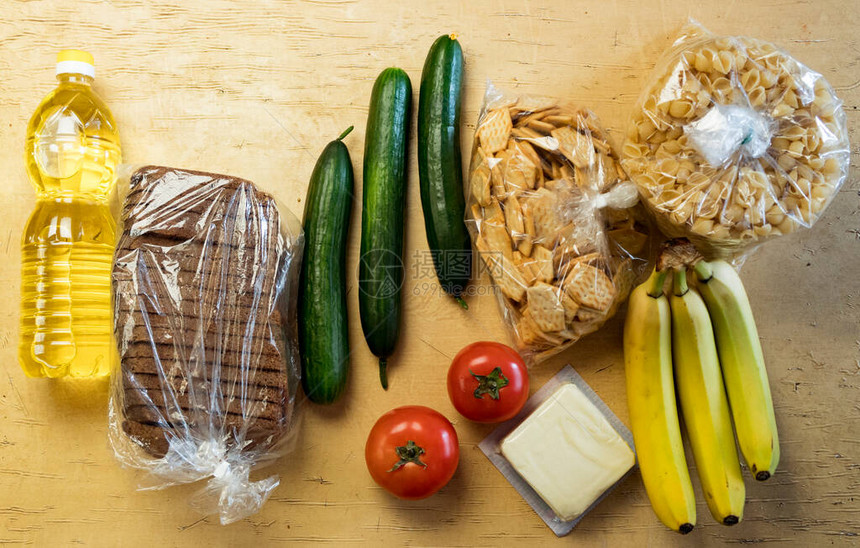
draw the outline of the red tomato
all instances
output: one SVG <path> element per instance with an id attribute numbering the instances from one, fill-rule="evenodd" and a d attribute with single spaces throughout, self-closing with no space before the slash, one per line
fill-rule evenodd
<path id="1" fill-rule="evenodd" d="M 529 392 L 529 382 L 527 369 L 521 356 L 513 349 L 503 344 L 494 342 L 476 342 L 465 347 L 456 355 L 449 369 L 447 381 L 449 396 L 454 406 L 464 417 L 477 422 L 501 422 L 512 418 L 521 410 L 528 398 Z"/>
<path id="2" fill-rule="evenodd" d="M 457 433 L 449 420 L 433 409 L 421 406 L 404 406 L 392 410 L 381 416 L 371 430 L 366 444 L 365 455 L 367 467 L 375 482 L 397 497 L 413 500 L 426 498 L 435 493 L 447 484 L 456 471 L 459 460 L 459 447 Z"/>

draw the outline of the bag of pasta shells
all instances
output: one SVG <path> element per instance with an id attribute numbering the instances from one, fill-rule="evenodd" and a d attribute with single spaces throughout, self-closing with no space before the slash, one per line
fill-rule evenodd
<path id="1" fill-rule="evenodd" d="M 598 329 L 614 313 L 645 269 L 651 239 L 645 212 L 639 207 L 636 186 L 628 180 L 593 112 L 550 99 L 506 95 L 489 86 L 476 129 L 469 178 L 466 184 L 467 223 L 483 268 L 494 284 L 506 322 L 511 328 L 517 347 L 531 364 L 569 347 L 581 337 Z"/>
<path id="2" fill-rule="evenodd" d="M 695 23 L 686 29 L 658 64 L 635 109 L 622 152 L 622 163 L 664 233 L 673 237 L 688 236 L 705 255 L 727 258 L 741 257 L 764 240 L 814 225 L 848 175 L 849 153 L 845 114 L 828 81 L 769 42 L 745 37 L 717 37 Z"/>

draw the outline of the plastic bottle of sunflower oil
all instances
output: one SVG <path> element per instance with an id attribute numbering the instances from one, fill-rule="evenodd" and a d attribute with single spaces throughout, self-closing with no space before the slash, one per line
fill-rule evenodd
<path id="1" fill-rule="evenodd" d="M 115 180 L 115 169 L 121 158 L 120 140 L 112 114 L 92 88 L 95 73 L 92 55 L 82 51 L 66 50 L 59 53 L 56 71 L 58 82 L 57 88 L 44 98 L 29 122 L 26 143 L 26 160 L 28 175 L 37 193 L 37 203 L 25 229 L 22 240 L 22 290 L 20 318 L 19 361 L 26 374 L 32 377 L 90 377 L 108 375 L 116 351 L 112 339 L 111 274 L 116 227 L 108 202 Z"/>

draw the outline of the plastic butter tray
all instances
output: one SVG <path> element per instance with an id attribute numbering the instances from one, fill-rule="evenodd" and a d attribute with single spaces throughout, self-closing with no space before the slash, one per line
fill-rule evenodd
<path id="1" fill-rule="evenodd" d="M 635 451 L 632 435 L 628 429 L 569 364 L 562 369 L 530 398 L 520 413 L 515 417 L 499 426 L 479 444 L 481 450 L 557 536 L 563 536 L 567 534 L 620 483 L 636 468 L 635 459 Z M 565 384 L 574 384 L 629 448 L 633 454 L 633 460 L 630 467 L 615 481 L 599 494 L 586 509 L 574 517 L 565 519 L 557 514 L 553 509 L 517 470 L 503 453 L 502 446 L 506 438 L 517 429 L 537 410 L 546 411 L 550 404 L 542 408 Z M 555 405 L 561 405 L 560 399 L 556 399 Z M 541 418 L 550 414 L 545 412 Z M 616 447 L 621 443 L 616 441 Z M 579 423 L 575 416 L 575 422 Z M 610 437 L 617 439 L 614 435 Z"/>

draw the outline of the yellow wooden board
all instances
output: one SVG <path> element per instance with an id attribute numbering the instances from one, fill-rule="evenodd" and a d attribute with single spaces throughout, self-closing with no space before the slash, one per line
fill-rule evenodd
<path id="1" fill-rule="evenodd" d="M 507 89 L 565 97 L 594 109 L 619 143 L 635 100 L 657 58 L 689 16 L 719 33 L 750 34 L 776 43 L 828 78 L 845 104 L 853 144 L 857 143 L 860 100 L 860 4 L 836 0 L 785 2 L 645 2 L 638 0 L 575 2 L 480 0 L 461 2 L 363 0 L 284 2 L 85 0 L 66 2 L 5 0 L 0 6 L 0 163 L 4 168 L 0 272 L 3 306 L 0 325 L 0 544 L 73 545 L 266 545 L 290 541 L 461 546 L 527 544 L 626 546 L 775 542 L 805 546 L 855 543 L 860 532 L 860 206 L 856 168 L 823 219 L 812 229 L 766 245 L 743 268 L 766 354 L 782 443 L 782 464 L 769 483 L 749 483 L 744 523 L 729 529 L 712 522 L 697 485 L 699 526 L 685 539 L 667 530 L 655 519 L 637 473 L 632 475 L 566 538 L 559 541 L 476 447 L 492 428 L 460 419 L 446 397 L 445 374 L 451 358 L 464 344 L 481 339 L 508 341 L 496 304 L 483 279 L 467 313 L 434 290 L 433 280 L 407 268 L 402 339 L 390 368 L 391 389 L 380 390 L 375 363 L 361 336 L 355 286 L 359 237 L 358 195 L 349 244 L 351 374 L 347 395 L 334 407 L 302 406 L 304 419 L 296 450 L 267 471 L 280 475 L 281 485 L 259 514 L 226 528 L 188 508 L 187 500 L 199 486 L 137 492 L 141 476 L 118 465 L 106 440 L 107 384 L 26 379 L 16 362 L 21 231 L 35 200 L 22 161 L 26 122 L 42 96 L 52 89 L 54 57 L 60 48 L 81 47 L 96 55 L 97 90 L 112 108 L 120 128 L 126 160 L 226 172 L 254 180 L 300 216 L 309 176 L 319 151 L 349 124 L 357 128 L 347 140 L 360 183 L 364 129 L 371 86 L 379 71 L 395 64 L 410 73 L 416 94 L 423 60 L 431 43 L 441 33 L 458 32 L 466 57 L 462 147 L 468 151 L 487 80 Z M 367 432 L 381 412 L 407 403 L 433 406 L 456 423 L 463 453 L 457 475 L 439 494 L 422 502 L 401 502 L 375 486 L 365 469 L 363 450 Z M 533 392 L 568 361 L 625 422 L 627 417 L 621 348 L 621 318 L 616 318 L 602 330 L 531 372 Z M 408 197 L 406 255 L 412 265 L 426 252 L 413 140 Z"/>

